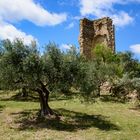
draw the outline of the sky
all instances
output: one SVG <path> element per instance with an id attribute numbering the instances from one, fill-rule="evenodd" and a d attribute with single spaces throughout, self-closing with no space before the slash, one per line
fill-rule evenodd
<path id="1" fill-rule="evenodd" d="M 44 46 L 50 42 L 54 42 L 59 45 L 60 49 L 63 50 L 69 49 L 71 45 L 75 45 L 78 49 L 79 47 L 78 39 L 79 33 L 79 20 L 83 18 L 88 18 L 92 20 L 108 16 L 113 19 L 113 23 L 115 26 L 115 31 L 116 51 L 131 51 L 135 54 L 135 58 L 140 59 L 140 0 L 0 0 L 0 40 L 6 39 L 10 39 L 12 42 L 16 38 L 21 38 L 25 44 L 29 45 L 34 39 L 40 47 L 41 50 Z"/>

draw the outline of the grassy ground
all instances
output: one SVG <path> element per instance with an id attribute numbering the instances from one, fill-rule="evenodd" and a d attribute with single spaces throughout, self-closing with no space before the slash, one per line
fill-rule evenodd
<path id="1" fill-rule="evenodd" d="M 98 101 L 92 104 L 83 104 L 77 99 L 69 99 L 67 100 L 62 98 L 58 98 L 57 101 L 50 101 L 50 106 L 58 113 L 62 114 L 60 120 L 52 119 L 44 119 L 44 120 L 37 118 L 37 112 L 39 108 L 39 102 L 32 102 L 18 101 L 10 99 L 10 95 L 6 94 L 0 93 L 0 140 L 140 140 L 140 110 L 134 110 L 134 104 L 130 103 L 122 104 L 124 103 L 118 103 Z"/>

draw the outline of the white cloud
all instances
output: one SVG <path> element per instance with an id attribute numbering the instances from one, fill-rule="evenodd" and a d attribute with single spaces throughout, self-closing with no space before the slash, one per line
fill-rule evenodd
<path id="1" fill-rule="evenodd" d="M 112 15 L 112 17 L 113 21 L 115 25 L 120 26 L 124 26 L 133 22 L 134 19 L 125 12 L 121 11 L 123 12 L 118 13 L 118 15 L 114 15 L 116 14 Z"/>
<path id="2" fill-rule="evenodd" d="M 40 26 L 44 26 L 48 25 L 53 26 L 61 23 L 65 21 L 67 17 L 66 13 L 62 13 L 58 14 L 56 13 L 52 13 L 43 8 L 39 3 L 35 3 L 34 0 L 0 0 L 0 39 L 9 39 L 12 41 L 16 38 L 21 38 L 24 42 L 26 44 L 30 44 L 32 40 L 37 40 L 31 35 L 29 35 L 18 29 L 12 25 L 12 23 L 17 22 L 24 20 L 30 21 L 36 25 Z"/>
<path id="3" fill-rule="evenodd" d="M 115 3 L 116 4 L 124 5 L 124 7 L 126 3 L 127 4 L 131 2 L 140 2 L 140 0 L 80 0 L 80 6 L 81 4 L 80 12 L 82 16 L 91 15 L 95 16 L 95 17 L 99 18 L 103 17 L 108 16 L 112 18 L 115 25 L 120 26 L 124 26 L 130 24 L 134 19 L 129 14 L 124 11 L 117 11 L 114 7 Z"/>
<path id="4" fill-rule="evenodd" d="M 140 54 L 140 44 L 134 44 L 136 45 L 131 45 L 130 48 L 133 53 Z"/>
<path id="5" fill-rule="evenodd" d="M 8 39 L 12 41 L 17 38 L 19 38 L 23 40 L 24 44 L 30 45 L 29 44 L 32 42 L 30 41 L 36 40 L 37 41 L 37 39 L 35 39 L 32 35 L 28 35 L 25 33 L 19 30 L 12 25 L 7 23 L 4 23 L 0 22 L 0 37 L 2 40 L 7 39 Z"/>
<path id="6" fill-rule="evenodd" d="M 73 19 L 75 20 L 79 20 L 83 17 L 81 16 L 74 16 Z"/>
<path id="7" fill-rule="evenodd" d="M 72 44 L 61 44 L 59 48 L 60 48 L 60 50 L 64 51 L 70 49 L 72 46 Z"/>
<path id="8" fill-rule="evenodd" d="M 66 28 L 66 29 L 70 29 L 74 27 L 74 22 L 70 23 Z"/>
<path id="9" fill-rule="evenodd" d="M 68 6 L 66 5 L 71 6 L 78 6 L 77 0 L 57 0 L 57 3 L 61 6 Z"/>
<path id="10" fill-rule="evenodd" d="M 51 13 L 45 9 L 38 3 L 36 3 L 32 0 L 0 0 L 0 17 L 5 21 L 15 22 L 16 21 L 27 20 L 34 23 L 35 24 L 40 26 L 51 25 L 56 25 L 61 23 L 65 21 L 67 17 L 68 16 L 64 13 L 56 14 L 58 13 Z"/>

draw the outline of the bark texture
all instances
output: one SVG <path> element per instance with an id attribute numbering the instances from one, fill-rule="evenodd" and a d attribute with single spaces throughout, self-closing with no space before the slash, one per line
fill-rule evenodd
<path id="1" fill-rule="evenodd" d="M 37 88 L 36 92 L 37 91 L 38 92 L 40 101 L 40 105 L 41 109 L 40 112 L 40 116 L 43 116 L 41 117 L 46 116 L 48 115 L 48 116 L 52 115 L 56 115 L 50 107 L 48 103 L 49 97 L 50 92 L 49 91 L 43 83 L 41 81 L 40 85 L 41 83 L 41 88 Z"/>

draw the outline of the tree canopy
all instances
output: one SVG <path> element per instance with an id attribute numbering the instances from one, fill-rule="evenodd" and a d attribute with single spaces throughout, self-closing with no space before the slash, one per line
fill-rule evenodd
<path id="1" fill-rule="evenodd" d="M 107 48 L 108 47 L 102 45 L 98 45 L 93 51 L 94 57 L 90 60 L 86 60 L 77 50 L 74 46 L 70 49 L 65 52 L 60 51 L 59 46 L 54 43 L 49 43 L 42 52 L 39 52 L 36 43 L 32 43 L 32 44 L 28 46 L 23 44 L 22 40 L 16 39 L 13 43 L 8 40 L 2 41 L 0 45 L 0 89 L 6 90 L 27 89 L 38 93 L 41 108 L 40 113 L 42 116 L 55 114 L 48 104 L 49 94 L 52 92 L 57 91 L 57 93 L 63 92 L 64 93 L 68 93 L 71 88 L 74 88 L 80 92 L 78 93 L 86 99 L 91 100 L 96 97 L 100 95 L 101 90 L 101 86 L 106 82 L 108 82 L 110 86 L 110 90 L 111 94 L 116 96 L 121 94 L 121 96 L 125 95 L 130 91 L 136 90 L 139 96 L 140 74 L 140 64 L 138 60 L 134 59 L 131 52 L 112 53 L 111 49 Z"/>

